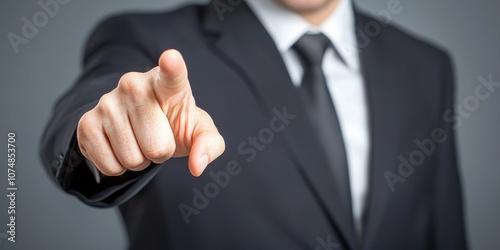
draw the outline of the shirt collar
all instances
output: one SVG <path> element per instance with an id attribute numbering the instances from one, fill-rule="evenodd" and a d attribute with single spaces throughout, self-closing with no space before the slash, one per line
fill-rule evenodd
<path id="1" fill-rule="evenodd" d="M 348 67 L 353 68 L 359 68 L 359 63 L 355 34 L 354 19 L 354 12 L 351 4 L 351 0 L 340 0 L 336 10 L 325 20 L 321 26 L 317 27 L 312 26 L 300 16 L 272 0 L 246 0 L 247 3 L 259 19 L 274 41 L 280 53 L 285 53 L 296 43 L 298 39 L 308 32 L 313 33 L 321 32 L 328 37 Z"/>

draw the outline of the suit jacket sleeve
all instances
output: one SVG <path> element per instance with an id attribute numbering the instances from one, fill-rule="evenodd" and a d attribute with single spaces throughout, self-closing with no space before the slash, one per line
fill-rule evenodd
<path id="1" fill-rule="evenodd" d="M 454 93 L 454 87 L 453 74 L 450 59 L 446 56 L 445 62 L 444 87 L 444 114 L 442 127 L 446 136 L 443 143 L 437 146 L 438 162 L 434 178 L 434 212 L 433 216 L 435 237 L 434 235 L 436 249 L 467 249 L 467 243 L 463 218 L 463 208 L 462 193 L 456 152 L 455 151 L 455 143 L 454 132 L 455 128 L 454 119 L 450 114 L 453 115 Z"/>
<path id="2" fill-rule="evenodd" d="M 87 43 L 84 54 L 84 64 L 83 73 L 77 82 L 56 104 L 52 116 L 42 139 L 41 152 L 41 157 L 44 164 L 59 185 L 67 192 L 75 195 L 89 205 L 101 207 L 117 205 L 121 204 L 141 189 L 159 170 L 161 166 L 153 165 L 141 172 L 128 172 L 119 177 L 105 177 L 98 183 L 96 179 L 79 150 L 76 135 L 76 127 L 81 116 L 96 105 L 102 95 L 115 88 L 121 76 L 127 72 L 134 71 L 145 72 L 156 65 L 156 59 L 149 47 L 142 39 L 144 39 L 140 29 L 133 19 L 126 16 L 118 16 L 104 21 L 93 33 Z"/>

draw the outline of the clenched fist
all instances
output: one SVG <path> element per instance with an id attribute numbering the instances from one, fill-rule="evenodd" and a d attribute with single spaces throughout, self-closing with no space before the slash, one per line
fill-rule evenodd
<path id="1" fill-rule="evenodd" d="M 158 66 L 145 73 L 130 72 L 122 76 L 116 88 L 110 92 L 102 96 L 97 106 L 83 115 L 79 122 L 77 130 L 77 136 L 79 147 L 83 155 L 92 162 L 104 175 L 115 176 L 123 174 L 126 170 L 139 171 L 148 167 L 152 163 L 162 163 L 173 157 L 189 156 L 188 164 L 190 172 L 195 176 L 201 175 L 207 165 L 223 153 L 225 147 L 224 140 L 218 131 L 213 121 L 208 113 L 196 106 L 189 82 L 186 65 L 180 53 L 175 50 L 167 50 L 161 55 Z"/>

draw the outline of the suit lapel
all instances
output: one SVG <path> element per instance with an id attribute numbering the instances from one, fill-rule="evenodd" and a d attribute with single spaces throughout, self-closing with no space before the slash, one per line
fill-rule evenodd
<path id="1" fill-rule="evenodd" d="M 362 15 L 355 11 L 356 17 L 356 26 L 360 51 L 360 57 L 366 89 L 370 118 L 371 152 L 369 162 L 370 175 L 369 194 L 365 208 L 362 245 L 364 249 L 372 248 L 375 242 L 378 234 L 383 231 L 382 228 L 386 209 L 392 194 L 384 177 L 384 172 L 397 163 L 395 153 L 398 152 L 398 127 L 400 116 L 398 114 L 399 106 L 397 98 L 389 98 L 398 96 L 405 91 L 400 91 L 401 86 L 400 79 L 406 79 L 393 69 L 398 65 L 398 62 L 391 60 L 388 49 L 382 39 L 382 33 L 378 36 L 372 37 L 367 40 L 367 36 L 360 37 L 358 32 L 364 32 L 367 24 L 373 20 Z"/>
<path id="2" fill-rule="evenodd" d="M 214 52 L 238 72 L 261 105 L 263 112 L 270 117 L 275 115 L 272 110 L 277 109 L 282 111 L 286 108 L 287 113 L 298 115 L 286 128 L 283 133 L 283 142 L 289 154 L 296 162 L 296 166 L 320 202 L 324 210 L 328 214 L 333 226 L 339 231 L 347 249 L 354 247 L 355 235 L 352 217 L 352 211 L 347 211 L 343 206 L 339 206 L 340 193 L 349 190 L 341 190 L 337 187 L 329 165 L 327 159 L 320 149 L 320 144 L 316 138 L 310 135 L 309 131 L 313 131 L 313 127 L 307 117 L 307 113 L 301 103 L 298 93 L 291 81 L 281 56 L 274 43 L 263 27 L 245 3 L 243 3 L 232 12 L 227 14 L 224 21 L 220 20 L 211 5 L 206 11 L 205 29 L 218 35 L 214 42 Z"/>

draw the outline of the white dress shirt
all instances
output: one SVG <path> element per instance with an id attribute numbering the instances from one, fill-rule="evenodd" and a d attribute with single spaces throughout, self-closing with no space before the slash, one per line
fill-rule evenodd
<path id="1" fill-rule="evenodd" d="M 329 91 L 337 113 L 344 141 L 347 157 L 349 173 L 353 214 L 356 230 L 361 233 L 361 219 L 368 186 L 368 160 L 370 148 L 368 118 L 365 88 L 361 72 L 356 42 L 354 23 L 354 14 L 350 0 L 340 0 L 336 10 L 318 27 L 313 26 L 300 16 L 272 0 L 247 0 L 248 4 L 272 38 L 282 56 L 294 85 L 299 87 L 303 74 L 303 69 L 297 54 L 292 47 L 305 33 L 322 33 L 328 37 L 334 46 L 326 51 L 322 65 Z"/>

